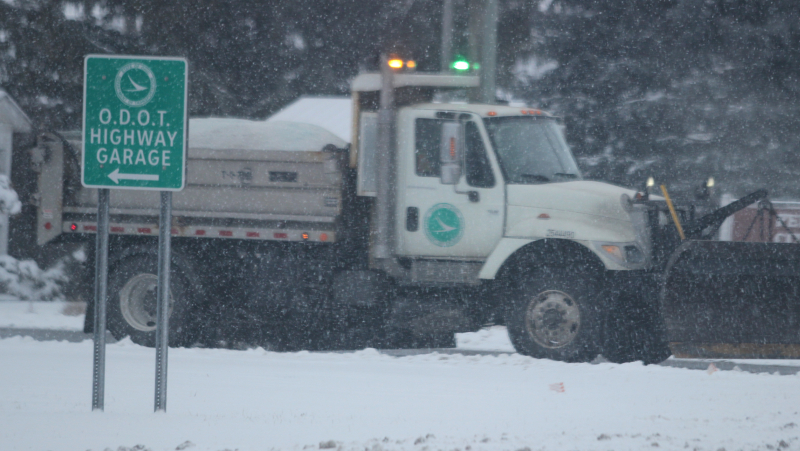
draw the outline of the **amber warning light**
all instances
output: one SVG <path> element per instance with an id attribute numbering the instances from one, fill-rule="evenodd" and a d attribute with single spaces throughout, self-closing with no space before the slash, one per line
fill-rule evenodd
<path id="1" fill-rule="evenodd" d="M 416 69 L 417 63 L 413 60 L 403 61 L 402 59 L 396 58 L 390 58 L 387 63 L 390 68 L 395 69 L 403 69 L 404 67 L 411 70 Z"/>

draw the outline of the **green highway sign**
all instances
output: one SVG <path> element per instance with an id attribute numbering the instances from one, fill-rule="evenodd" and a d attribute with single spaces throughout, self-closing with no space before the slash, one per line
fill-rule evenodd
<path id="1" fill-rule="evenodd" d="M 184 58 L 105 55 L 87 55 L 84 66 L 84 97 L 82 175 L 82 186 L 93 188 L 132 189 L 170 191 L 181 191 L 185 184 L 185 174 L 187 139 L 186 114 L 188 78 L 187 62 Z"/>

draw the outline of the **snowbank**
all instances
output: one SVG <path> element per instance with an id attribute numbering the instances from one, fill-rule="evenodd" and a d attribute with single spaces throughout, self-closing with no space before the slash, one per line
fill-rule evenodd
<path id="1" fill-rule="evenodd" d="M 61 263 L 47 270 L 41 270 L 33 260 L 19 261 L 10 256 L 0 254 L 0 294 L 8 295 L 25 300 L 51 300 L 61 297 L 61 285 L 67 280 Z M 0 175 L 0 214 L 12 215 L 21 212 L 21 203 L 16 192 L 12 188 L 9 180 L 5 175 Z"/>
<path id="2" fill-rule="evenodd" d="M 7 176 L 0 174 L 0 214 L 11 214 L 11 215 L 19 213 L 22 205 L 17 194 L 13 189 Z"/>
<path id="3" fill-rule="evenodd" d="M 24 302 L 12 297 L 0 298 L 0 328 L 83 331 L 84 315 L 79 304 L 56 300 L 47 302 L 28 301 Z"/>
<path id="4" fill-rule="evenodd" d="M 154 352 L 125 340 L 107 348 L 105 412 L 90 412 L 92 343 L 35 342 L 29 338 L 0 339 L 0 361 L 12 363 L 0 366 L 0 441 L 4 450 L 126 450 L 138 445 L 151 450 L 307 450 L 328 449 L 347 451 L 454 450 L 472 451 L 594 449 L 757 449 L 800 448 L 799 376 L 756 375 L 738 372 L 707 372 L 631 364 L 569 364 L 533 359 L 518 355 L 472 356 L 434 354 L 395 358 L 370 350 L 346 354 L 305 352 L 280 354 L 259 350 L 169 349 L 168 413 L 153 414 Z"/>
<path id="5" fill-rule="evenodd" d="M 61 262 L 50 268 L 45 270 L 40 269 L 34 261 L 30 260 L 21 261 L 6 255 L 0 255 L 0 294 L 8 295 L 23 300 L 48 301 L 62 298 L 62 286 L 67 280 L 64 270 L 64 266 Z"/>
<path id="6" fill-rule="evenodd" d="M 507 352 L 512 353 L 516 352 L 508 336 L 507 330 L 505 326 L 490 326 L 475 332 L 456 334 L 457 348 L 467 350 L 494 351 Z"/>

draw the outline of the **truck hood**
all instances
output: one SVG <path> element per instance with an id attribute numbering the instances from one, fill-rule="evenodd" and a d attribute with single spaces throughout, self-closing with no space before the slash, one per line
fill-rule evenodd
<path id="1" fill-rule="evenodd" d="M 635 196 L 635 191 L 605 183 L 593 181 L 572 181 L 560 183 L 552 183 L 536 185 L 507 185 L 507 202 L 509 206 L 527 207 L 548 210 L 553 210 L 602 217 L 617 220 L 628 220 L 629 216 L 623 207 L 621 199 L 622 195 L 626 194 L 631 197 Z"/>

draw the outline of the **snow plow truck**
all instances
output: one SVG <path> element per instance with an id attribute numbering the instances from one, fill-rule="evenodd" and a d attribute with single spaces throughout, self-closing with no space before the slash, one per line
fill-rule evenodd
<path id="1" fill-rule="evenodd" d="M 765 197 L 760 191 L 699 219 L 692 217 L 693 210 L 635 190 L 584 179 L 564 138 L 559 119 L 537 109 L 446 101 L 479 86 L 477 76 L 397 72 L 361 73 L 352 83 L 353 129 L 350 144 L 314 125 L 218 118 L 190 119 L 186 190 L 173 194 L 170 312 L 170 346 L 223 345 L 241 341 L 280 350 L 372 347 L 449 347 L 457 332 L 474 331 L 488 324 L 505 324 L 515 348 L 525 355 L 567 361 L 590 361 L 601 352 L 608 360 L 658 362 L 687 342 L 720 345 L 763 344 L 764 336 L 720 332 L 714 319 L 734 310 L 741 321 L 754 316 L 752 301 L 733 296 L 739 284 L 751 284 L 765 261 L 779 260 L 774 277 L 797 276 L 796 245 L 768 245 L 769 250 L 710 241 L 714 230 L 732 213 Z M 115 336 L 153 347 L 155 341 L 158 193 L 111 189 L 108 301 L 108 330 Z M 92 329 L 93 258 L 98 193 L 80 184 L 80 133 L 42 133 L 31 153 L 32 169 L 37 173 L 36 234 L 38 246 L 83 245 L 90 255 L 77 288 L 89 302 L 85 331 Z M 795 313 L 770 317 L 776 322 L 775 345 L 798 343 Z M 796 307 L 791 296 L 777 296 L 774 289 L 761 312 L 786 312 Z M 147 143 L 121 141 L 122 129 L 109 132 L 108 148 L 151 150 Z M 735 274 L 729 270 L 736 259 L 752 259 L 753 264 Z M 724 299 L 716 298 L 715 283 L 725 285 Z M 778 333 L 793 324 L 793 335 Z"/>

